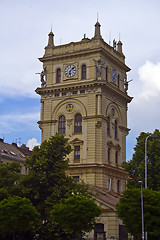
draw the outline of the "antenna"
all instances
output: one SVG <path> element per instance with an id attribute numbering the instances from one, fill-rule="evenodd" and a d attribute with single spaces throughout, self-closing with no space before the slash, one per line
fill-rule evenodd
<path id="1" fill-rule="evenodd" d="M 119 42 L 121 38 L 121 37 L 119 32 Z"/>
<path id="2" fill-rule="evenodd" d="M 98 11 L 97 13 L 97 23 L 98 21 Z"/>
<path id="3" fill-rule="evenodd" d="M 109 45 L 111 45 L 111 29 L 109 32 Z"/>
<path id="4" fill-rule="evenodd" d="M 18 141 L 20 147 L 21 143 L 21 138 L 19 138 L 19 143 Z"/>

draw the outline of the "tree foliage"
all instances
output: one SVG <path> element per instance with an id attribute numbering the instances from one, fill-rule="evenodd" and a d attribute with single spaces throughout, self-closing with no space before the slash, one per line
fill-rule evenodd
<path id="1" fill-rule="evenodd" d="M 54 236 L 57 236 L 57 228 L 50 218 L 50 212 L 54 205 L 60 202 L 61 199 L 67 198 L 73 194 L 80 195 L 88 195 L 87 186 L 82 184 L 77 184 L 71 177 L 67 176 L 65 171 L 68 167 L 68 161 L 67 156 L 71 151 L 71 147 L 68 143 L 68 139 L 62 135 L 58 134 L 52 137 L 47 141 L 43 142 L 40 147 L 35 147 L 31 156 L 26 159 L 26 166 L 30 169 L 28 175 L 22 178 L 21 183 L 23 195 L 24 196 L 30 199 L 40 214 L 39 221 L 39 226 L 37 229 L 37 233 L 38 239 L 49 240 L 54 238 Z M 59 236 L 61 236 L 65 233 L 59 229 Z"/>
<path id="2" fill-rule="evenodd" d="M 138 188 L 131 188 L 124 191 L 122 196 L 116 208 L 117 210 L 118 217 L 122 220 L 128 232 L 132 234 L 133 235 L 135 240 L 140 239 L 141 239 L 142 227 L 141 201 L 141 190 Z M 155 240 L 156 240 L 160 239 L 160 230 L 159 226 L 160 218 L 160 193 L 159 191 L 155 191 L 148 189 L 144 189 L 143 191 L 144 203 L 144 221 L 145 229 L 148 233 L 148 239 Z"/>
<path id="3" fill-rule="evenodd" d="M 125 169 L 129 174 L 128 186 L 137 186 L 139 180 L 141 180 L 145 183 L 144 175 L 145 177 L 145 142 L 146 138 L 152 133 L 145 133 L 143 131 L 137 139 L 137 143 L 134 149 L 134 153 L 132 159 L 128 162 L 124 163 L 123 166 Z M 149 136 L 147 143 L 147 151 L 148 161 L 147 165 L 148 177 L 148 187 L 154 190 L 160 190 L 160 173 L 159 175 L 160 169 L 160 134 L 159 130 L 155 130 L 153 134 L 152 135 L 159 138 L 157 139 L 150 137 Z"/>
<path id="4" fill-rule="evenodd" d="M 27 232 L 28 231 L 34 231 L 35 222 L 38 216 L 38 214 L 35 208 L 29 199 L 18 197 L 20 196 L 13 196 L 3 200 L 0 203 L 0 233 L 2 236 L 6 236 L 11 234 L 13 235 L 13 239 L 15 239 L 16 235 L 21 235 L 21 239 L 23 235 L 23 234 Z"/>
<path id="5" fill-rule="evenodd" d="M 18 184 L 14 184 L 19 180 L 20 176 L 20 167 L 19 163 L 13 162 L 11 163 L 6 164 L 4 163 L 0 164 L 0 201 L 7 197 L 15 195 L 19 195 L 20 193 L 20 188 Z"/>
<path id="6" fill-rule="evenodd" d="M 89 232 L 90 231 L 94 228 L 96 216 L 97 218 L 101 213 L 101 208 L 95 203 L 93 199 L 83 196 L 73 195 L 66 199 L 62 199 L 59 204 L 56 204 L 51 212 L 51 217 L 55 223 L 59 224 L 66 233 L 68 234 L 69 238 L 73 239 L 78 238 L 84 236 L 85 232 Z"/>

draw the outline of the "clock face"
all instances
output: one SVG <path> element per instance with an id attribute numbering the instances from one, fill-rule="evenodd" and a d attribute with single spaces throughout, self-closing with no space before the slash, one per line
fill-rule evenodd
<path id="1" fill-rule="evenodd" d="M 112 70 L 112 80 L 115 84 L 116 80 L 116 72 L 113 68 Z"/>
<path id="2" fill-rule="evenodd" d="M 76 71 L 76 67 L 73 65 L 68 65 L 65 69 L 65 75 L 68 77 L 73 77 L 75 75 Z"/>

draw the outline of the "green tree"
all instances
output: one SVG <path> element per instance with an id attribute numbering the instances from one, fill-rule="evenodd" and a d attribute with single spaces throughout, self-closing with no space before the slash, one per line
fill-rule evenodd
<path id="1" fill-rule="evenodd" d="M 71 151 L 71 147 L 68 143 L 68 139 L 62 135 L 58 134 L 52 137 L 47 141 L 43 142 L 40 147 L 35 147 L 31 156 L 27 158 L 25 164 L 30 170 L 27 176 L 21 179 L 22 191 L 24 196 L 30 199 L 40 214 L 39 221 L 39 229 L 36 230 L 39 235 L 39 239 L 47 240 L 52 239 L 55 234 L 57 234 L 57 230 L 50 220 L 50 212 L 54 205 L 59 202 L 62 198 L 66 198 L 72 194 L 88 195 L 86 185 L 76 184 L 71 177 L 67 176 L 65 171 L 68 167 L 68 161 L 67 156 Z"/>
<path id="2" fill-rule="evenodd" d="M 101 208 L 95 203 L 93 199 L 83 196 L 73 195 L 66 199 L 62 199 L 59 204 L 56 204 L 51 212 L 51 217 L 55 223 L 59 224 L 63 231 L 68 234 L 69 239 L 74 239 L 78 238 L 81 239 L 85 234 L 85 232 L 89 232 L 90 231 L 94 228 L 96 216 L 97 218 L 101 213 Z"/>
<path id="3" fill-rule="evenodd" d="M 133 186 L 138 186 L 138 181 L 141 180 L 145 183 L 144 175 L 145 177 L 145 142 L 146 138 L 152 133 L 145 133 L 143 131 L 137 139 L 137 143 L 134 149 L 134 153 L 132 159 L 129 161 L 124 163 L 123 166 L 128 173 L 129 173 L 128 186 L 128 187 Z M 154 139 L 153 137 L 148 138 L 147 145 L 148 165 L 147 163 L 148 177 L 148 187 L 154 190 L 160 190 L 160 173 L 159 175 L 160 169 L 160 134 L 159 130 L 155 130 L 153 134 L 151 135 L 158 137 L 158 139 Z"/>
<path id="4" fill-rule="evenodd" d="M 123 196 L 121 197 L 119 202 L 116 207 L 118 217 L 122 220 L 125 226 L 127 231 L 134 236 L 134 240 L 141 239 L 142 228 L 141 207 L 141 190 L 138 188 L 129 188 L 123 192 Z M 160 218 L 160 193 L 159 191 L 155 191 L 148 189 L 143 189 L 144 203 L 144 214 L 145 232 L 147 229 L 148 235 L 148 239 L 155 240 L 156 240 L 160 239 L 160 230 L 159 226 Z"/>
<path id="5" fill-rule="evenodd" d="M 17 239 L 16 237 L 20 236 L 21 240 L 23 236 L 27 231 L 33 232 L 34 230 L 35 223 L 38 216 L 38 214 L 35 208 L 29 199 L 18 197 L 20 196 L 13 196 L 3 200 L 0 203 L 0 233 L 5 240 L 8 234 L 13 236 L 13 240 Z"/>
<path id="6" fill-rule="evenodd" d="M 7 163 L 9 164 L 4 163 L 0 164 L 0 201 L 1 201 L 5 198 L 10 197 L 8 196 L 19 195 L 20 193 L 20 186 L 18 184 L 14 184 L 19 181 L 20 175 L 20 167 L 19 163 L 13 162 L 11 163 Z"/>

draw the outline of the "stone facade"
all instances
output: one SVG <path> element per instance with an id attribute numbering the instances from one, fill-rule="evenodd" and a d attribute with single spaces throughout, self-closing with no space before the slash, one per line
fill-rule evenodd
<path id="1" fill-rule="evenodd" d="M 49 32 L 49 37 L 48 44 L 45 48 L 45 53 L 43 57 L 39 59 L 43 64 L 43 70 L 41 73 L 41 87 L 36 89 L 36 93 L 41 96 L 41 114 L 39 126 L 42 131 L 42 141 L 49 138 L 57 132 L 64 134 L 69 140 L 73 150 L 69 156 L 70 162 L 68 174 L 78 181 L 83 181 L 102 190 L 111 197 L 117 198 L 125 188 L 127 176 L 121 165 L 126 159 L 126 137 L 129 131 L 127 127 L 127 104 L 133 99 L 127 95 L 128 88 L 127 73 L 131 69 L 125 65 L 125 57 L 122 51 L 122 45 L 121 41 L 113 42 L 113 47 L 107 44 L 103 39 L 101 35 L 99 21 L 95 25 L 95 31 L 94 36 L 91 40 L 85 37 L 81 41 L 57 46 L 54 45 L 54 36 L 53 32 Z M 97 198 L 97 202 L 103 202 L 103 207 L 104 211 L 102 215 L 107 236 L 119 236 L 118 228 L 119 222 L 115 214 L 115 206 L 109 206 L 106 197 L 103 201 Z"/>

